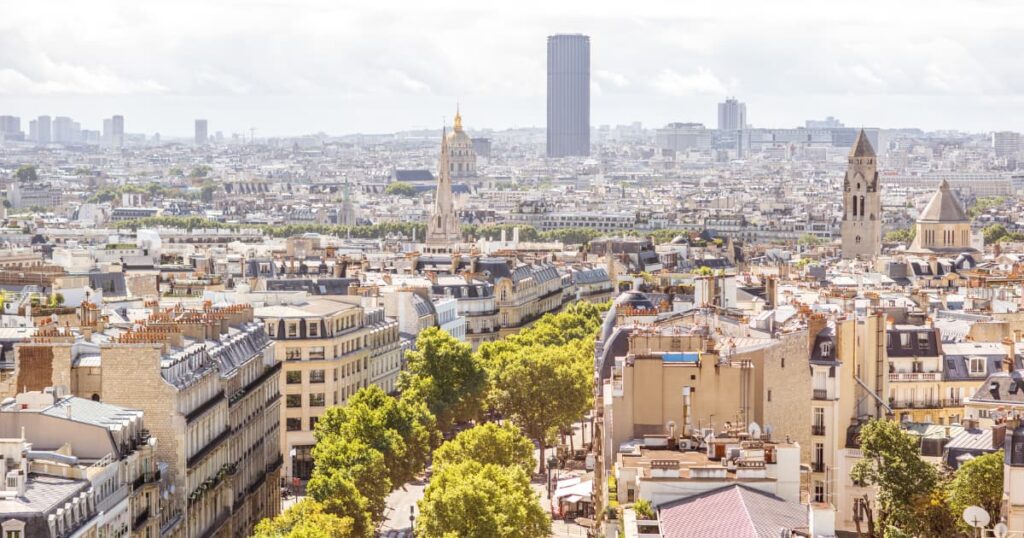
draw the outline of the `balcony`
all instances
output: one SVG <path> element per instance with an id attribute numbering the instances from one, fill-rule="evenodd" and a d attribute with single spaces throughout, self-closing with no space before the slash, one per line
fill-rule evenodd
<path id="1" fill-rule="evenodd" d="M 957 407 L 962 405 L 959 399 L 934 399 L 914 400 L 910 401 L 904 400 L 896 400 L 890 399 L 890 406 L 894 409 L 939 409 L 945 407 Z"/>
<path id="2" fill-rule="evenodd" d="M 161 477 L 160 471 L 158 470 L 154 472 L 141 473 L 135 480 L 133 484 L 133 490 L 138 490 L 144 485 L 158 482 Z"/>
<path id="3" fill-rule="evenodd" d="M 825 425 L 821 424 L 812 424 L 812 435 L 821 436 L 825 436 Z"/>
<path id="4" fill-rule="evenodd" d="M 812 398 L 815 400 L 829 400 L 828 393 L 827 389 L 813 389 L 813 393 Z"/>
<path id="5" fill-rule="evenodd" d="M 820 473 L 825 471 L 825 466 L 824 462 L 818 461 L 817 462 L 813 462 L 811 463 L 811 467 L 813 472 Z"/>
<path id="6" fill-rule="evenodd" d="M 932 381 L 942 381 L 942 376 L 941 372 L 894 372 L 889 374 L 889 380 L 892 382 L 909 382 Z"/>
<path id="7" fill-rule="evenodd" d="M 150 509 L 148 506 L 144 509 L 134 518 L 132 528 L 134 530 L 138 530 L 143 526 L 150 515 Z"/>

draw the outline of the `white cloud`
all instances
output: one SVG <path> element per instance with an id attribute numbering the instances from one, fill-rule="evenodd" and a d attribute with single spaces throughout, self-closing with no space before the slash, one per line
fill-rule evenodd
<path id="1" fill-rule="evenodd" d="M 604 81 L 617 88 L 623 88 L 629 85 L 629 79 L 622 74 L 602 69 L 598 69 L 593 72 L 593 77 L 600 81 Z"/>
<path id="2" fill-rule="evenodd" d="M 660 71 L 654 78 L 652 84 L 655 89 L 665 95 L 681 97 L 704 94 L 711 95 L 724 95 L 728 92 L 725 84 L 708 69 L 700 67 L 694 73 L 682 74 L 667 68 Z"/>

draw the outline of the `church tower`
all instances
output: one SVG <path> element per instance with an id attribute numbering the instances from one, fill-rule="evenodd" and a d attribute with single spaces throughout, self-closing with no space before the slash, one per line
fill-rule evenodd
<path id="1" fill-rule="evenodd" d="M 844 179 L 843 196 L 844 211 L 841 226 L 841 246 L 843 258 L 868 260 L 880 254 L 881 234 L 881 210 L 880 185 L 877 169 L 876 154 L 864 131 L 861 130 L 849 154 L 847 171 Z"/>
<path id="2" fill-rule="evenodd" d="M 426 244 L 428 253 L 439 253 L 452 252 L 461 240 L 461 231 L 459 219 L 455 212 L 452 189 L 450 156 L 448 143 L 447 128 L 442 132 L 442 141 L 438 170 L 439 174 L 437 186 L 434 198 L 434 207 L 427 228 Z"/>

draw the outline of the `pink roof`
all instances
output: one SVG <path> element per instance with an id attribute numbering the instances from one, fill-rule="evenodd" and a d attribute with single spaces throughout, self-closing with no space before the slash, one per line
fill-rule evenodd
<path id="1" fill-rule="evenodd" d="M 776 496 L 740 485 L 731 485 L 658 506 L 658 516 L 663 536 L 669 538 L 778 538 L 781 529 L 799 529 L 808 527 L 807 508 L 800 504 L 788 502 Z"/>

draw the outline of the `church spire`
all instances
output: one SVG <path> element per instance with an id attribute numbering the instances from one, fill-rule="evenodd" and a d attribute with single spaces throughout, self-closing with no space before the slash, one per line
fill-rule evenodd
<path id="1" fill-rule="evenodd" d="M 867 136 L 863 128 L 861 129 L 858 134 L 857 138 L 850 152 L 850 157 L 875 157 L 876 153 Z"/>

